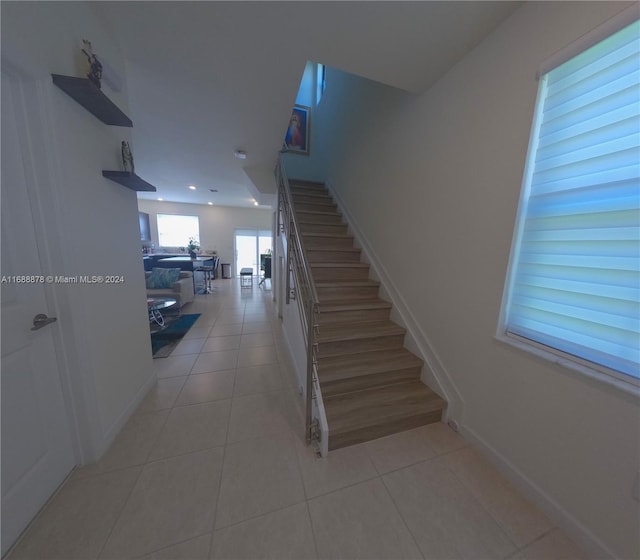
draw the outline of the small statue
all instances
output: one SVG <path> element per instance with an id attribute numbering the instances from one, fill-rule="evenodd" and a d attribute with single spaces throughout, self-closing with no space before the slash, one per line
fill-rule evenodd
<path id="1" fill-rule="evenodd" d="M 132 153 L 129 145 L 127 141 L 122 141 L 121 151 L 123 167 L 126 172 L 134 173 L 134 162 Z"/>
<path id="2" fill-rule="evenodd" d="M 87 75 L 87 77 L 99 90 L 101 87 L 101 81 L 103 69 L 102 65 L 93 52 L 91 42 L 83 38 L 83 43 L 84 47 L 81 49 L 87 58 L 90 66 L 90 71 Z"/>

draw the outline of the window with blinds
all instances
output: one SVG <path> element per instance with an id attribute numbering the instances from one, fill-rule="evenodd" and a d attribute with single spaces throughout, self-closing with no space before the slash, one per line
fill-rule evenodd
<path id="1" fill-rule="evenodd" d="M 503 320 L 506 336 L 512 336 L 636 385 L 640 385 L 640 22 L 636 21 L 541 76 L 535 117 L 524 180 L 517 228 L 514 238 Z"/>

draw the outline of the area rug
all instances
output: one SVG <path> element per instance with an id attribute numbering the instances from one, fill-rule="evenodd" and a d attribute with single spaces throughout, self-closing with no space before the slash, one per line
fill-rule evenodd
<path id="1" fill-rule="evenodd" d="M 184 314 L 172 320 L 169 318 L 166 319 L 167 323 L 165 328 L 156 332 L 151 333 L 152 353 L 154 358 L 167 358 L 200 316 L 200 314 Z"/>

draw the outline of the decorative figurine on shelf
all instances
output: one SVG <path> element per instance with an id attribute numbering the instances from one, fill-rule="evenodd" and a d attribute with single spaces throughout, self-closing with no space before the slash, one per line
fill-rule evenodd
<path id="1" fill-rule="evenodd" d="M 121 151 L 123 167 L 126 172 L 134 173 L 134 162 L 132 153 L 129 145 L 127 141 L 122 141 L 121 146 Z"/>
<path id="2" fill-rule="evenodd" d="M 81 49 L 87 58 L 90 66 L 90 71 L 87 75 L 87 77 L 99 90 L 101 87 L 101 81 L 103 70 L 102 65 L 92 50 L 92 46 L 90 41 L 83 39 L 83 48 Z"/>

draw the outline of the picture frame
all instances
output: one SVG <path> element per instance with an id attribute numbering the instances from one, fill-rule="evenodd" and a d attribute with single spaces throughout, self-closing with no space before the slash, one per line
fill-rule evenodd
<path id="1" fill-rule="evenodd" d="M 295 104 L 291 114 L 289 125 L 285 134 L 284 147 L 284 152 L 291 153 L 302 155 L 310 155 L 310 107 Z"/>

